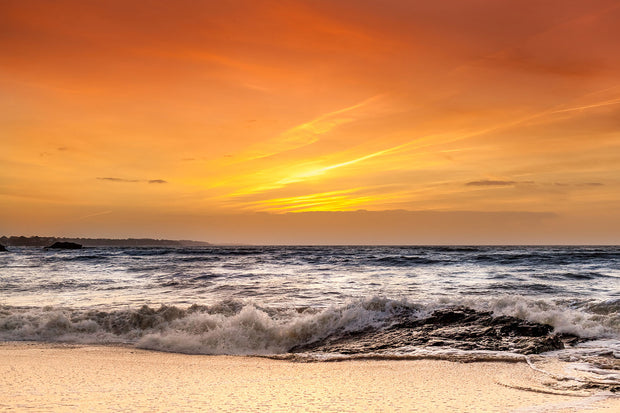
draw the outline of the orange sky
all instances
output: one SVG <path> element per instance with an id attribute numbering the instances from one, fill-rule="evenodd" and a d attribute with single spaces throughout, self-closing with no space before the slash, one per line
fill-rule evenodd
<path id="1" fill-rule="evenodd" d="M 2 0 L 0 12 L 0 234 L 188 238 L 218 242 L 307 243 L 620 243 L 620 0 L 499 1 L 495 0 L 427 1 L 156 1 Z"/>

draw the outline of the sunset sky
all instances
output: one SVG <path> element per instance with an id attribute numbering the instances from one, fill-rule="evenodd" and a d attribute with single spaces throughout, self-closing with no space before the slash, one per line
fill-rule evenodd
<path id="1" fill-rule="evenodd" d="M 0 11 L 0 235 L 46 235 L 100 237 L 147 237 L 247 243 L 463 244 L 492 243 L 620 243 L 620 0 L 459 0 L 165 1 L 1 0 Z"/>

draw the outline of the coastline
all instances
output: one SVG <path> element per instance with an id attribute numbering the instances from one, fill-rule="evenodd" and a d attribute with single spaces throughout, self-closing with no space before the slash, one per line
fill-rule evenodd
<path id="1" fill-rule="evenodd" d="M 136 411 L 349 411 L 432 412 L 444 411 L 543 412 L 570 412 L 574 411 L 609 412 L 620 410 L 620 398 L 610 393 L 554 391 L 547 386 L 549 377 L 524 363 L 506 362 L 484 362 L 466 363 L 438 360 L 355 360 L 339 362 L 300 363 L 259 357 L 237 356 L 203 356 L 159 352 L 119 346 L 57 344 L 25 342 L 1 342 L 0 347 L 0 410 L 89 411 L 129 410 Z"/>

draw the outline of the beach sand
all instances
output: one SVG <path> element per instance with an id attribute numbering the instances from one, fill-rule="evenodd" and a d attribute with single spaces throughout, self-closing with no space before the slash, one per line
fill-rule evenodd
<path id="1" fill-rule="evenodd" d="M 378 360 L 311 363 L 298 363 L 254 357 L 182 355 L 111 346 L 79 346 L 32 343 L 0 343 L 0 411 L 154 411 L 319 412 L 566 412 L 578 411 L 599 412 L 620 412 L 620 399 L 599 393 L 577 393 L 583 396 L 543 393 L 546 375 L 532 369 L 525 363 L 487 362 L 465 363 L 436 360 Z"/>

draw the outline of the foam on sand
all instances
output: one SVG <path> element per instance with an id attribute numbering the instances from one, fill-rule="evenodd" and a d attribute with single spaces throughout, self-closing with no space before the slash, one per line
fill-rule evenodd
<path id="1" fill-rule="evenodd" d="M 463 363 L 435 360 L 353 360 L 337 363 L 298 363 L 254 357 L 224 356 L 200 356 L 157 352 L 121 347 L 84 346 L 32 343 L 0 343 L 0 410 L 89 411 L 250 411 L 279 412 L 312 411 L 471 412 L 475 411 L 566 412 L 587 409 L 592 412 L 620 411 L 620 400 L 611 393 L 600 392 L 582 393 L 540 391 L 549 376 L 532 368 L 526 363 L 485 362 Z"/>

